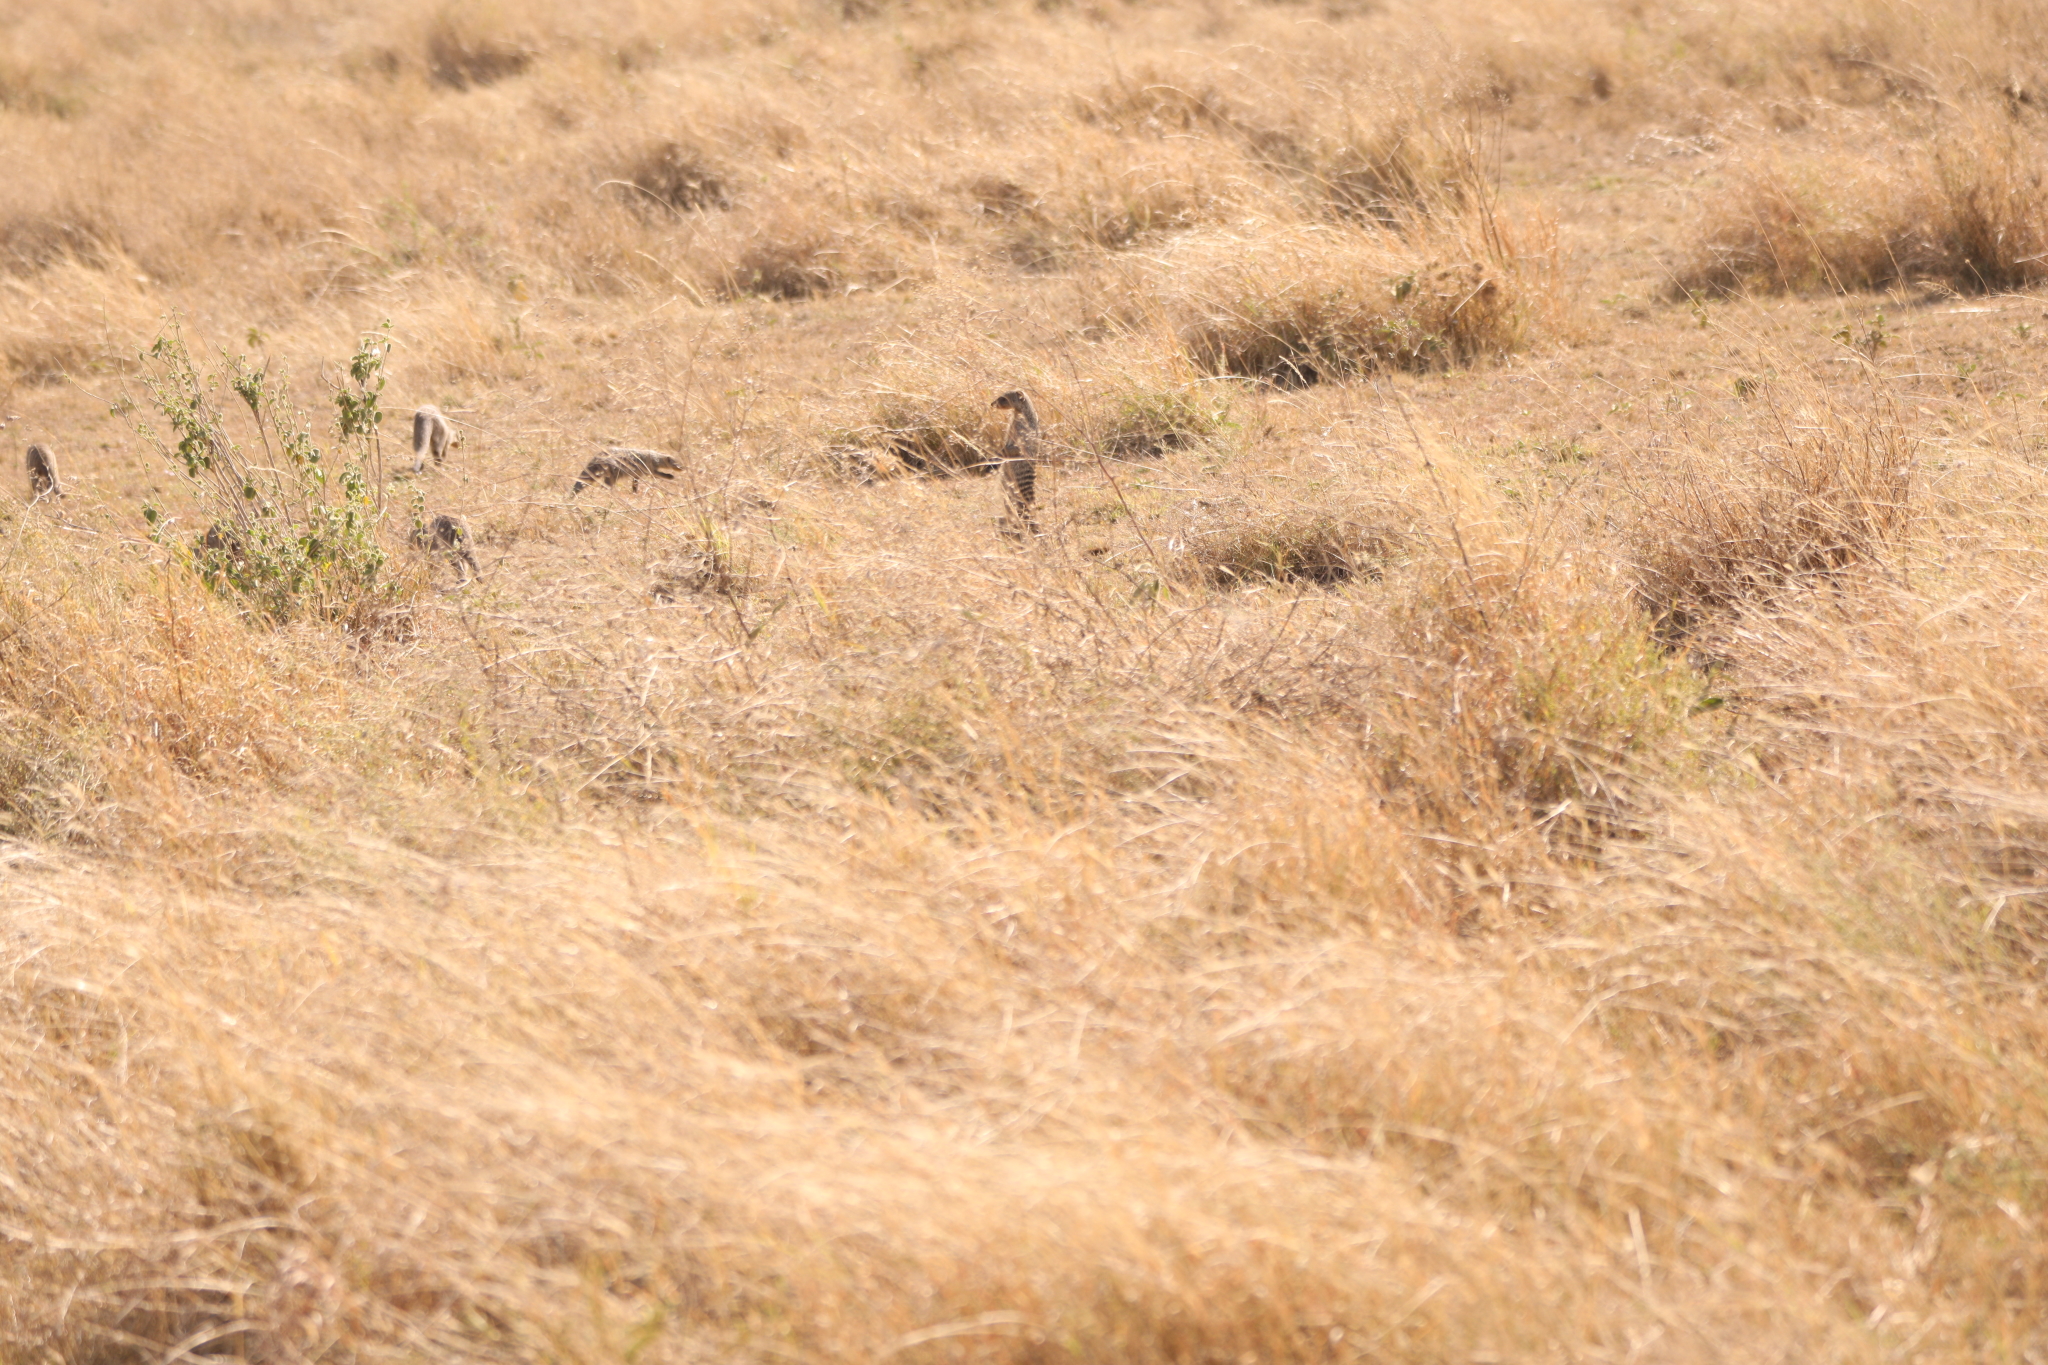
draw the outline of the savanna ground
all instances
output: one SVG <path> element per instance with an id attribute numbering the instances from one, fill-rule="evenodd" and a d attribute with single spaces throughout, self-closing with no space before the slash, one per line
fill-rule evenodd
<path id="1" fill-rule="evenodd" d="M 2048 123 L 2048 18 L 2021 0 L 962 4 L 713 0 L 685 6 L 109 0 L 14 8 L 0 24 L 0 409 L 15 483 L 0 517 L 0 1356 L 8 1360 L 1336 1362 L 2048 1360 Z M 144 352 L 173 326 L 201 363 L 286 374 L 334 473 L 355 448 L 375 507 L 367 571 L 238 591 L 198 538 L 261 503 L 172 467 Z M 1038 539 L 1001 536 L 990 398 L 1023 386 L 1048 421 Z M 330 431 L 364 334 L 385 336 L 382 453 Z M 613 442 L 675 451 L 680 478 L 567 495 L 581 462 Z M 463 444 L 415 478 L 403 427 L 423 401 L 453 413 Z M 466 518 L 481 576 L 407 544 L 417 517 Z M 28 504 L 27 441 L 55 448 L 69 496 Z M 212 395 L 253 466 L 269 460 L 225 387 Z"/>

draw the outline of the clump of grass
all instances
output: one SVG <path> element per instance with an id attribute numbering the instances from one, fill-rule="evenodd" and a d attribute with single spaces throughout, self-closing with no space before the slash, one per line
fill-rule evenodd
<path id="1" fill-rule="evenodd" d="M 786 301 L 803 299 L 837 289 L 841 279 L 837 264 L 837 254 L 830 234 L 820 229 L 758 236 L 746 242 L 728 268 L 724 292 L 730 295 L 750 294 Z"/>
<path id="2" fill-rule="evenodd" d="M 1202 577 L 1217 586 L 1227 587 L 1262 581 L 1332 587 L 1357 579 L 1377 579 L 1404 547 L 1405 537 L 1389 525 L 1326 514 L 1296 512 L 1265 516 L 1189 535 L 1186 551 Z"/>
<path id="3" fill-rule="evenodd" d="M 970 178 L 959 190 L 970 200 L 979 214 L 1008 219 L 1032 212 L 1039 202 L 1039 197 L 1026 187 L 1005 176 L 983 174 Z"/>
<path id="4" fill-rule="evenodd" d="M 958 473 L 988 473 L 999 455 L 1001 437 L 990 417 L 989 402 L 976 390 L 957 389 L 935 394 L 885 390 L 875 394 L 868 425 L 855 434 L 860 445 L 886 450 L 911 472 L 946 477 Z"/>
<path id="5" fill-rule="evenodd" d="M 1138 389 L 1120 398 L 1098 441 L 1100 451 L 1111 458 L 1128 460 L 1153 459 L 1169 451 L 1183 449 L 1217 433 L 1228 423 L 1228 402 L 1212 389 L 1196 391 L 1177 389 Z"/>
<path id="6" fill-rule="evenodd" d="M 446 14 L 429 31 L 426 42 L 426 62 L 429 79 L 435 84 L 454 91 L 487 86 L 525 72 L 535 56 L 531 50 L 501 37 L 480 33 L 454 17 Z"/>
<path id="7" fill-rule="evenodd" d="M 1194 225 L 1203 218 L 1209 201 L 1196 184 L 1143 167 L 1107 178 L 1080 191 L 1069 209 L 1069 221 L 1079 241 L 1108 251 L 1131 246 L 1143 239 Z"/>
<path id="8" fill-rule="evenodd" d="M 1483 142 L 1469 129 L 1450 130 L 1397 120 L 1369 134 L 1347 139 L 1321 157 L 1318 173 L 1331 209 L 1338 216 L 1396 229 L 1419 216 L 1457 214 L 1468 207 L 1489 179 Z"/>
<path id="9" fill-rule="evenodd" d="M 620 178 L 609 182 L 628 206 L 644 216 L 651 214 L 678 217 L 690 212 L 730 207 L 730 199 L 725 178 L 702 152 L 672 140 L 664 140 L 642 149 L 626 166 Z"/>
<path id="10" fill-rule="evenodd" d="M 1906 152 L 1888 166 L 1862 155 L 1825 158 L 1791 166 L 1764 164 L 1751 168 L 1731 194 L 1719 196 L 1701 224 L 1694 254 L 1674 275 L 1670 295 L 1858 291 L 1931 283 L 1964 293 L 2022 289 L 2048 278 L 2048 181 L 2041 170 L 2039 152 L 2016 130 L 1957 134 L 1922 152 Z"/>
<path id="11" fill-rule="evenodd" d="M 1085 123 L 1103 127 L 1123 135 L 1180 136 L 1195 132 L 1233 129 L 1240 120 L 1232 101 L 1210 82 L 1177 82 L 1153 71 L 1131 78 L 1119 78 L 1075 99 L 1075 115 Z"/>
<path id="12" fill-rule="evenodd" d="M 749 295 L 790 302 L 867 287 L 890 288 L 929 276 L 929 261 L 917 261 L 908 243 L 916 229 L 885 221 L 846 222 L 821 212 L 815 200 L 792 198 L 763 206 L 746 215 L 735 214 L 731 223 L 717 225 L 707 244 L 710 260 L 692 267 L 726 298 Z"/>
<path id="13" fill-rule="evenodd" d="M 1499 525 L 1467 522 L 1392 602 L 1394 668 L 1377 740 L 1385 785 L 1425 824 L 1488 845 L 1509 828 L 1538 831 L 1540 843 L 1563 857 L 1581 856 L 1625 829 L 1641 812 L 1643 774 L 1671 762 L 1671 739 L 1697 709 L 1704 688 L 1685 660 L 1660 649 L 1646 620 L 1631 608 L 1611 566 L 1586 563 L 1520 534 L 1502 538 Z M 1480 882 L 1502 875 L 1489 850 L 1468 869 Z M 1512 886 L 1502 883 L 1504 909 Z"/>
<path id="14" fill-rule="evenodd" d="M 1829 580 L 1857 568 L 1883 572 L 1912 519 L 1915 477 L 1913 444 L 1893 414 L 1883 410 L 1859 412 L 1829 408 L 1816 415 L 1776 412 L 1775 440 L 1731 468 L 1711 469 L 1696 455 L 1674 471 L 1664 462 L 1645 483 L 1632 535 L 1637 597 L 1662 632 L 1684 634 L 1713 616 L 1795 587 Z"/>
<path id="15" fill-rule="evenodd" d="M 0 222 L 0 265 L 15 275 L 33 275 L 67 259 L 88 265 L 100 265 L 106 260 L 106 245 L 111 235 L 91 214 L 82 211 L 59 213 L 17 213 Z"/>
<path id="16" fill-rule="evenodd" d="M 1375 230 L 1306 229 L 1269 234 L 1255 243 L 1233 238 L 1212 239 L 1177 268 L 1189 281 L 1173 288 L 1165 309 L 1190 361 L 1205 374 L 1263 379 L 1289 388 L 1386 369 L 1422 371 L 1461 365 L 1514 350 L 1524 338 L 1529 309 L 1519 274 L 1478 255 L 1452 260 L 1428 250 L 1465 244 L 1445 235 L 1417 244 Z"/>
<path id="17" fill-rule="evenodd" d="M 982 174 L 960 186 L 978 216 L 995 228 L 1002 256 L 1027 269 L 1038 270 L 1099 253 L 1123 251 L 1217 219 L 1244 191 L 1241 177 L 1219 172 L 1241 164 L 1202 138 L 1138 142 L 1094 127 L 1074 128 L 1072 144 L 1062 150 L 1056 172 L 1040 183 L 1027 183 L 1007 175 Z"/>
<path id="18" fill-rule="evenodd" d="M 97 359 L 97 348 L 87 340 L 74 336 L 39 335 L 11 336 L 0 339 L 0 376 L 29 386 L 49 386 L 63 383 L 68 376 L 85 372 Z"/>
<path id="19" fill-rule="evenodd" d="M 1112 131 L 1123 137 L 1143 136 L 1165 140 L 1210 136 L 1236 141 L 1256 163 L 1292 167 L 1305 157 L 1301 138 L 1288 128 L 1275 125 L 1218 87 L 1213 78 L 1180 79 L 1154 70 L 1132 78 L 1120 78 L 1076 99 L 1073 110 L 1081 122 Z"/>

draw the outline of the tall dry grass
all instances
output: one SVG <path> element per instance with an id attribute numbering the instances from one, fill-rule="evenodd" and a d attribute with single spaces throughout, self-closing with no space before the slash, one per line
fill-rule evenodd
<path id="1" fill-rule="evenodd" d="M 1880 135 L 1886 155 L 1872 157 L 1867 140 L 1857 149 L 1755 166 L 1706 214 L 1695 251 L 1674 277 L 1673 288 L 1683 294 L 1731 293 L 1748 287 L 1766 291 L 1836 291 L 1928 286 L 1971 294 L 2028 288 L 2043 279 L 2048 246 L 2040 227 L 2044 202 L 2037 131 L 2017 117 L 1999 117 L 1996 124 L 1941 125 L 1924 141 L 1903 142 Z"/>
<path id="2" fill-rule="evenodd" d="M 2044 25 L 2014 4 L 1317 6 L 508 3 L 411 9 L 185 3 L 24 14 L 0 36 L 0 421 L 59 450 L 71 497 L 0 511 L 0 1354 L 25 1360 L 1080 1361 L 2032 1360 L 2043 1352 L 2043 1014 L 2042 481 L 2030 299 L 1895 309 L 1885 346 L 1840 347 L 1836 300 L 1633 307 L 1703 240 L 1734 294 L 1943 282 L 1956 291 L 2024 287 Z M 266 621 L 203 582 L 181 550 L 198 510 L 134 435 L 135 354 L 175 306 L 199 336 L 279 357 L 320 404 L 363 329 L 392 317 L 390 411 L 436 401 L 466 438 L 445 467 L 387 484 L 392 506 L 465 517 L 482 571 L 472 582 L 389 539 L 416 603 L 404 634 Z M 985 466 L 1011 386 L 1046 417 L 1040 537 L 1013 547 Z M 1792 187 L 1762 236 L 1686 225 L 1684 207 L 1760 165 Z M 677 478 L 567 495 L 572 472 L 605 443 L 673 450 Z M 1860 201 L 1828 170 L 1848 128 L 1885 150 Z"/>

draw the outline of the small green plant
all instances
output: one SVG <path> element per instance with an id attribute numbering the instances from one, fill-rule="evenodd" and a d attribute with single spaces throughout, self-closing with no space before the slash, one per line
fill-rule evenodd
<path id="1" fill-rule="evenodd" d="M 1833 334 L 1833 339 L 1873 360 L 1888 343 L 1889 338 L 1884 312 L 1876 311 L 1859 336 L 1852 324 L 1846 324 Z"/>
<path id="2" fill-rule="evenodd" d="M 389 338 L 381 328 L 365 335 L 336 390 L 336 443 L 331 455 L 316 444 L 308 415 L 295 404 L 287 373 L 222 348 L 216 369 L 201 369 L 174 321 L 142 355 L 142 387 L 157 420 L 138 421 L 138 433 L 184 480 L 212 522 L 193 548 L 195 565 L 209 586 L 241 596 L 265 616 L 280 622 L 308 615 L 373 628 L 401 604 L 402 586 L 382 576 L 387 557 L 378 537 L 384 514 L 379 402 Z M 142 507 L 153 538 L 162 539 L 168 523 L 155 505 Z"/>

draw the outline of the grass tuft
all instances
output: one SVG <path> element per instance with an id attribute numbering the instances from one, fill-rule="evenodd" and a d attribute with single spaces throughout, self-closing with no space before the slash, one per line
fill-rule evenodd
<path id="1" fill-rule="evenodd" d="M 1893 412 L 1829 406 L 1819 413 L 1774 411 L 1774 438 L 1735 467 L 1709 468 L 1695 457 L 1678 466 L 1639 471 L 1641 503 L 1633 529 L 1637 597 L 1662 630 L 1684 634 L 1712 618 L 1788 590 L 1833 581 L 1851 572 L 1886 574 L 1913 520 L 1916 482 L 1915 447 Z"/>
<path id="2" fill-rule="evenodd" d="M 1178 283 L 1162 286 L 1163 308 L 1191 362 L 1204 374 L 1260 379 L 1285 387 L 1299 387 L 1389 369 L 1413 371 L 1444 369 L 1506 354 L 1523 343 L 1527 312 L 1521 282 L 1515 272 L 1475 259 L 1447 261 L 1388 233 L 1359 229 L 1308 229 L 1268 234 L 1255 242 L 1210 238 L 1175 264 Z"/>
<path id="3" fill-rule="evenodd" d="M 1264 581 L 1332 587 L 1358 579 L 1380 579 L 1387 565 L 1402 553 L 1407 538 L 1389 526 L 1315 513 L 1278 514 L 1235 519 L 1223 526 L 1189 535 L 1187 552 L 1203 578 L 1217 586 L 1229 587 Z"/>
<path id="4" fill-rule="evenodd" d="M 533 51 L 497 35 L 482 33 L 452 14 L 444 14 L 429 30 L 426 41 L 426 66 L 429 79 L 436 85 L 458 92 L 488 86 L 524 73 L 536 57 Z"/>
<path id="5" fill-rule="evenodd" d="M 1492 179 L 1485 146 L 1469 127 L 1456 130 L 1397 121 L 1370 135 L 1347 139 L 1321 158 L 1318 174 L 1333 212 L 1338 216 L 1397 230 L 1418 218 L 1456 216 L 1472 206 Z"/>
<path id="6" fill-rule="evenodd" d="M 881 446 L 914 473 L 939 476 L 990 472 L 1000 452 L 1001 432 L 989 415 L 989 400 L 982 398 L 979 391 L 962 389 L 935 395 L 886 390 L 875 395 L 868 426 L 862 433 L 868 444 Z"/>
<path id="7" fill-rule="evenodd" d="M 1891 146 L 1889 160 L 1875 162 L 1863 153 L 1789 163 L 1770 162 L 1748 169 L 1730 194 L 1719 196 L 1697 229 L 1699 243 L 1672 279 L 1670 295 L 1863 291 L 1928 284 L 1967 294 L 2023 289 L 2048 279 L 2048 181 L 2040 166 L 2041 148 L 2031 131 L 1960 129 L 1930 148 Z"/>
<path id="8" fill-rule="evenodd" d="M 1230 423 L 1228 399 L 1214 387 L 1189 387 L 1138 389 L 1118 397 L 1096 443 L 1103 454 L 1117 460 L 1149 460 L 1171 451 L 1185 449 L 1224 430 Z"/>
<path id="9" fill-rule="evenodd" d="M 730 201 L 725 178 L 701 152 L 669 139 L 650 145 L 634 157 L 614 184 L 629 207 L 644 215 L 650 212 L 676 216 L 700 210 L 729 208 Z"/>

